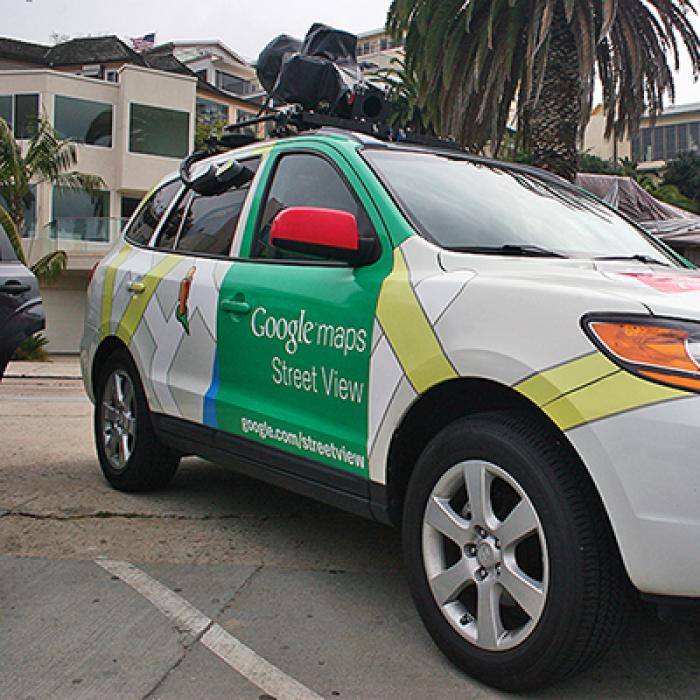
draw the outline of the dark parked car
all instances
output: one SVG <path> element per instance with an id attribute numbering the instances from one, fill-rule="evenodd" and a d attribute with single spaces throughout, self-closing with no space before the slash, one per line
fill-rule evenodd
<path id="1" fill-rule="evenodd" d="M 45 327 L 45 317 L 36 277 L 18 259 L 4 230 L 0 226 L 0 379 L 2 379 L 6 366 L 15 350 L 24 340 Z"/>

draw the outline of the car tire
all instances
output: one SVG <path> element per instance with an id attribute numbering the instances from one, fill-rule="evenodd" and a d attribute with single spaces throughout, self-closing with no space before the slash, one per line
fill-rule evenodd
<path id="1" fill-rule="evenodd" d="M 607 517 L 594 486 L 575 454 L 553 427 L 518 411 L 477 415 L 458 420 L 440 432 L 421 454 L 409 483 L 403 511 L 403 541 L 405 561 L 412 594 L 425 625 L 440 649 L 464 671 L 489 685 L 509 691 L 524 691 L 548 685 L 584 669 L 606 653 L 622 623 L 628 583 Z"/>
<path id="2" fill-rule="evenodd" d="M 106 479 L 116 489 L 129 492 L 140 492 L 163 488 L 170 483 L 179 465 L 180 454 L 159 442 L 153 430 L 150 413 L 138 372 L 130 355 L 124 350 L 117 350 L 108 359 L 99 375 L 95 393 L 94 430 L 99 462 Z"/>

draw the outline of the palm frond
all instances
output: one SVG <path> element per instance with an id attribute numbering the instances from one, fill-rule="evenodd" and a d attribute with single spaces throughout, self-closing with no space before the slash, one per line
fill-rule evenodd
<path id="1" fill-rule="evenodd" d="M 20 236 L 16 226 L 9 213 L 3 206 L 0 206 L 0 227 L 4 228 L 8 238 L 18 259 L 26 266 L 27 262 Z"/>
<path id="2" fill-rule="evenodd" d="M 66 267 L 67 261 L 67 254 L 63 251 L 54 251 L 44 256 L 31 266 L 31 270 L 42 285 L 49 285 L 57 280 Z"/>

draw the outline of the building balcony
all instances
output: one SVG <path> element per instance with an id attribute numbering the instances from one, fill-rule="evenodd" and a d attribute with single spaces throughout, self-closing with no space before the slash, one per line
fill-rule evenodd
<path id="1" fill-rule="evenodd" d="M 33 236 L 24 239 L 25 251 L 31 264 L 51 252 L 62 250 L 68 254 L 67 270 L 90 270 L 113 246 L 127 220 L 119 218 L 97 217 L 57 218 L 39 229 Z"/>

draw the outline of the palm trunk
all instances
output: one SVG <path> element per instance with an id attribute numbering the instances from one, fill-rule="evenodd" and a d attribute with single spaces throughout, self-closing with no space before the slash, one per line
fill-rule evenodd
<path id="1" fill-rule="evenodd" d="M 573 35 L 564 15 L 563 2 L 557 5 L 552 21 L 549 51 L 539 101 L 529 112 L 529 139 L 534 158 L 533 163 L 570 181 L 574 180 L 577 169 L 577 137 L 581 111 L 580 84 L 577 53 Z"/>

